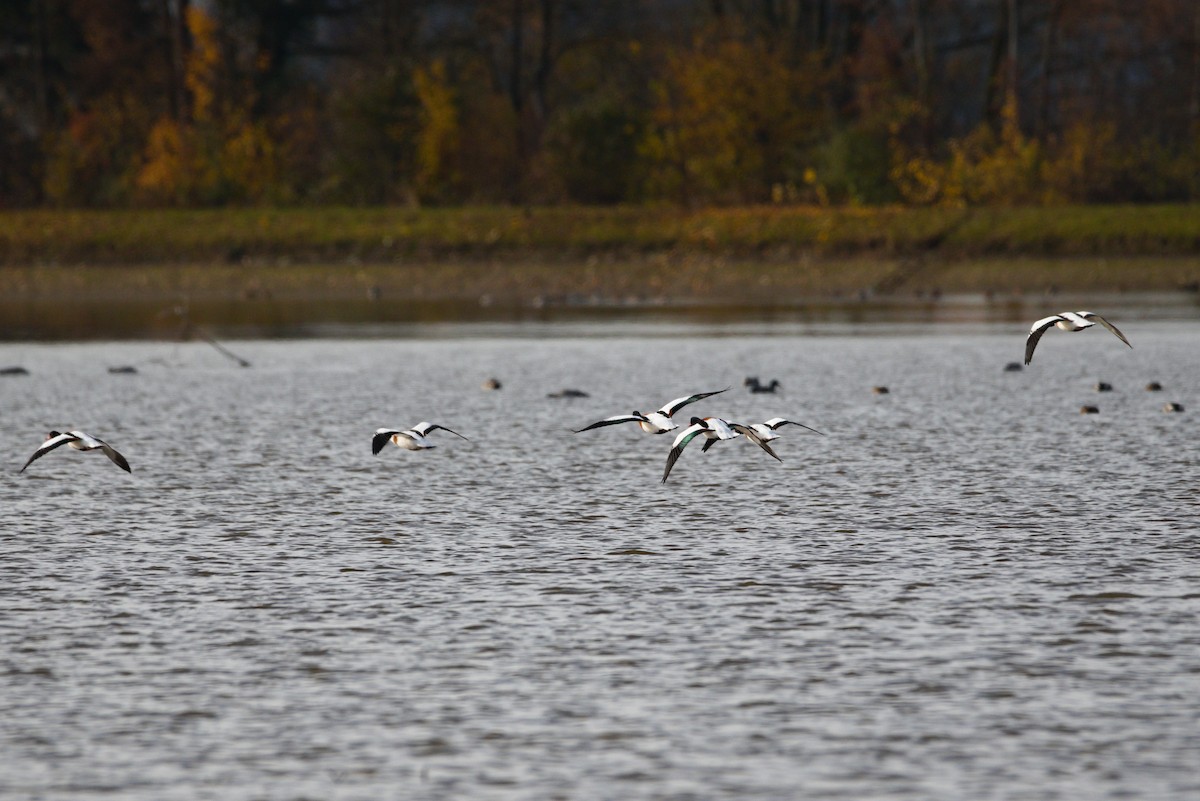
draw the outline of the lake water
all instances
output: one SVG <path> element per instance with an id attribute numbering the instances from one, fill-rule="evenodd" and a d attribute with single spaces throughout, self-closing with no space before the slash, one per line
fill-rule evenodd
<path id="1" fill-rule="evenodd" d="M 0 365 L 25 364 L 31 375 L 1 377 L 0 476 L 0 797 L 7 799 L 788 799 L 1180 799 L 1200 796 L 1200 338 L 1192 322 L 1120 320 L 1134 351 L 1103 330 L 1045 335 L 1031 369 L 1003 371 L 1022 356 L 1025 325 L 851 327 L 847 325 L 450 327 L 419 338 L 226 342 L 254 366 L 243 370 L 203 343 L 0 344 Z M 826 433 L 783 428 L 778 463 L 744 440 L 687 449 L 666 484 L 659 483 L 670 440 L 625 426 L 569 433 L 603 417 L 729 386 L 729 391 L 683 410 L 756 422 L 782 414 Z M 128 476 L 100 454 L 58 450 L 17 473 L 50 428 L 79 427 L 111 442 L 134 466 Z M 434 432 L 437 450 L 369 452 L 373 430 L 437 421 L 471 439 Z M 740 384 L 748 374 L 782 381 L 784 395 L 750 395 Z M 546 397 L 566 387 L 591 393 L 574 401 Z M 106 367 L 129 364 L 137 375 L 109 375 Z M 489 375 L 504 382 L 500 392 L 480 389 Z"/>

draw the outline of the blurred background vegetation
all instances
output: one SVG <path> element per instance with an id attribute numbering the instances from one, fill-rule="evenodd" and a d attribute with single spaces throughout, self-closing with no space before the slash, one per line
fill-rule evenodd
<path id="1" fill-rule="evenodd" d="M 949 207 L 1114 202 L 1192 202 L 1200 199 L 1200 4 L 1195 0 L 332 0 L 8 0 L 0 5 L 0 208 L 51 207 L 542 204 L 823 205 L 900 203 Z"/>

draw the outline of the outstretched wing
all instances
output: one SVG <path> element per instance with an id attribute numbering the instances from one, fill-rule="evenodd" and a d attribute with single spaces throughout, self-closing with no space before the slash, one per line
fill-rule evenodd
<path id="1" fill-rule="evenodd" d="M 778 417 L 765 421 L 763 424 L 773 431 L 777 430 L 781 427 L 788 424 L 794 425 L 814 432 L 823 435 L 823 433 L 806 425 L 793 421 Z"/>
<path id="2" fill-rule="evenodd" d="M 127 472 L 132 473 L 131 468 L 125 458 L 111 446 L 101 441 L 102 452 L 114 463 Z"/>
<path id="3" fill-rule="evenodd" d="M 666 483 L 667 479 L 672 468 L 682 453 L 688 443 L 704 430 L 704 427 L 699 425 L 692 425 L 682 431 L 676 438 L 667 459 L 662 479 L 662 483 Z"/>
<path id="4" fill-rule="evenodd" d="M 414 426 L 412 430 L 422 436 L 426 436 L 431 432 L 435 430 L 442 430 L 469 441 L 469 439 L 455 431 L 440 425 L 423 421 Z"/>
<path id="5" fill-rule="evenodd" d="M 1052 316 L 1040 319 L 1033 324 L 1027 339 L 1024 364 L 1029 365 L 1035 349 L 1043 334 L 1051 327 L 1064 318 L 1060 315 L 1052 315 Z"/>
<path id="6" fill-rule="evenodd" d="M 640 422 L 644 420 L 644 417 L 632 415 L 619 415 L 607 418 L 574 431 L 574 433 L 579 433 L 589 430 L 601 427 L 629 422 Z"/>
<path id="7" fill-rule="evenodd" d="M 702 446 L 702 453 L 705 452 L 719 441 L 719 439 L 706 439 Z"/>
<path id="8" fill-rule="evenodd" d="M 31 463 L 47 453 L 63 445 L 73 441 L 77 441 L 79 437 L 70 433 L 62 433 L 48 439 L 38 448 L 34 452 L 26 463 L 19 472 L 23 472 Z"/>
<path id="9" fill-rule="evenodd" d="M 391 429 L 381 428 L 372 436 L 372 454 L 377 456 L 395 434 L 403 433 L 399 431 Z"/>
<path id="10" fill-rule="evenodd" d="M 659 412 L 669 418 L 682 407 L 708 397 L 727 391 L 728 387 L 725 389 L 712 392 L 698 393 L 690 396 L 678 398 L 669 402 L 660 408 Z"/>
<path id="11" fill-rule="evenodd" d="M 756 444 L 772 457 L 781 462 L 783 461 L 773 450 L 767 442 L 763 440 L 761 436 L 749 426 L 738 423 L 730 423 L 730 428 L 735 431 L 742 434 Z"/>
<path id="12" fill-rule="evenodd" d="M 1099 323 L 1115 335 L 1128 346 L 1132 349 L 1132 346 L 1124 335 L 1113 325 L 1100 315 L 1086 311 L 1082 311 L 1077 313 L 1086 319 L 1093 319 Z"/>

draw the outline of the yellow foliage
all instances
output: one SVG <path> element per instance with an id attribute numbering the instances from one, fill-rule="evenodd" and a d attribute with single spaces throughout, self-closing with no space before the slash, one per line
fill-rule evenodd
<path id="1" fill-rule="evenodd" d="M 1003 110 L 1001 131 L 997 134 L 984 123 L 966 137 L 949 143 L 950 157 L 944 161 L 906 153 L 894 144 L 891 178 L 906 201 L 916 204 L 968 205 L 972 204 L 1037 202 L 1045 199 L 1041 173 L 1042 149 L 1036 141 L 1024 137 L 1019 128 L 1015 101 L 1010 97 Z"/>
<path id="2" fill-rule="evenodd" d="M 186 24 L 192 39 L 192 47 L 187 59 L 185 75 L 185 83 L 192 97 L 192 119 L 197 122 L 209 121 L 215 113 L 216 88 L 222 59 L 218 42 L 216 21 L 202 9 L 193 4 L 186 7 Z"/>
<path id="3" fill-rule="evenodd" d="M 183 189 L 185 173 L 190 172 L 190 155 L 185 152 L 184 135 L 178 123 L 171 119 L 163 118 L 158 121 L 150 132 L 144 154 L 145 163 L 135 178 L 135 184 L 142 193 L 159 198 L 177 198 Z"/>
<path id="4" fill-rule="evenodd" d="M 1078 123 L 1068 128 L 1055 148 L 1052 157 L 1048 158 L 1043 170 L 1049 200 L 1085 200 L 1091 190 L 1106 188 L 1104 174 L 1108 172 L 1103 163 L 1110 161 L 1109 155 L 1113 152 L 1116 139 L 1116 128 L 1111 122 L 1097 124 Z"/>
<path id="5" fill-rule="evenodd" d="M 103 97 L 86 109 L 75 110 L 70 114 L 66 129 L 49 138 L 43 188 L 50 202 L 65 205 L 92 203 L 107 204 L 124 200 L 133 181 L 131 165 L 136 161 L 138 141 L 150 127 L 151 116 L 143 103 L 128 93 L 114 93 Z"/>
<path id="6" fill-rule="evenodd" d="M 416 69 L 413 78 L 414 87 L 420 106 L 419 128 L 416 138 L 416 167 L 414 179 L 417 192 L 421 196 L 438 195 L 439 191 L 456 182 L 452 163 L 460 145 L 460 123 L 454 93 L 449 83 L 444 62 L 436 59 L 429 67 Z"/>
<path id="7" fill-rule="evenodd" d="M 228 102 L 219 106 L 217 100 L 222 68 L 216 22 L 201 9 L 191 4 L 187 9 L 187 24 L 193 40 L 193 47 L 187 61 L 185 78 L 192 100 L 190 119 L 184 122 L 165 117 L 159 119 L 149 130 L 133 183 L 137 195 L 143 202 L 186 204 L 263 199 L 271 193 L 280 176 L 278 150 L 265 121 L 248 121 L 246 112 Z"/>
<path id="8" fill-rule="evenodd" d="M 259 122 L 244 124 L 232 130 L 223 143 L 220 159 L 222 174 L 232 194 L 242 199 L 260 200 L 266 197 L 275 185 L 279 176 L 277 147 L 265 124 Z"/>
<path id="9" fill-rule="evenodd" d="M 799 178 L 798 152 L 813 136 L 821 121 L 813 101 L 823 82 L 816 62 L 796 64 L 762 42 L 743 37 L 723 35 L 711 42 L 701 41 L 691 48 L 670 55 L 663 80 L 654 85 L 656 99 L 652 112 L 652 124 L 639 151 L 652 166 L 650 194 L 680 194 L 689 199 L 741 201 L 771 198 L 774 186 Z"/>

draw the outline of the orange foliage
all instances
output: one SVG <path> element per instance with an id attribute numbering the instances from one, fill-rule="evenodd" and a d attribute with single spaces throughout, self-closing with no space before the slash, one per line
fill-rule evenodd
<path id="1" fill-rule="evenodd" d="M 279 178 L 277 146 L 265 121 L 252 121 L 248 112 L 227 96 L 223 103 L 218 103 L 220 85 L 228 82 L 223 74 L 218 26 L 215 20 L 195 5 L 187 8 L 187 25 L 192 38 L 192 47 L 187 59 L 185 79 L 191 100 L 189 121 L 181 122 L 165 117 L 158 120 L 151 129 L 142 153 L 141 165 L 134 182 L 139 200 L 151 203 L 200 204 L 235 200 L 262 200 L 270 195 Z"/>

